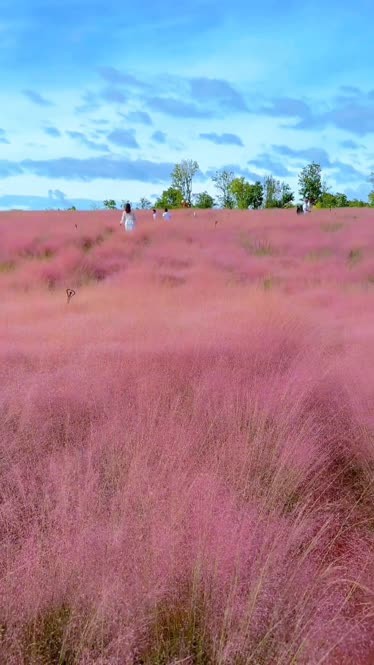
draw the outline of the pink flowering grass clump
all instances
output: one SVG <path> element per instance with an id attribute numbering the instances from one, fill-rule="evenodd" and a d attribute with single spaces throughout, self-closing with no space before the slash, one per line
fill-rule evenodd
<path id="1" fill-rule="evenodd" d="M 54 213 L 53 226 L 36 219 L 27 226 L 30 238 L 39 236 L 41 223 L 59 247 L 49 261 L 25 260 L 11 272 L 0 273 L 4 325 L 0 330 L 0 662 L 15 664 L 169 665 L 183 662 L 199 665 L 369 665 L 374 660 L 374 559 L 373 555 L 374 385 L 372 374 L 374 320 L 371 291 L 360 282 L 340 284 L 321 269 L 318 285 L 300 286 L 305 271 L 304 242 L 298 256 L 293 217 L 288 214 L 212 211 L 191 217 L 189 211 L 174 214 L 170 226 L 156 225 L 141 213 L 135 234 L 127 237 L 112 214 Z M 244 250 L 241 240 L 248 233 L 278 249 L 260 256 Z M 299 222 L 310 236 L 321 233 L 318 211 Z M 265 289 L 257 266 L 263 262 L 266 273 L 282 280 Z M 231 262 L 233 275 L 246 274 L 246 279 L 228 279 L 225 261 Z M 53 289 L 45 280 L 46 269 L 57 271 Z M 77 289 L 68 305 L 64 288 Z M 79 229 L 58 227 L 76 219 Z M 97 239 L 83 249 L 80 238 Z M 224 241 L 219 239 L 219 224 L 224 225 Z M 368 224 L 367 213 L 354 222 Z M 13 235 L 4 220 L 8 240 Z"/>

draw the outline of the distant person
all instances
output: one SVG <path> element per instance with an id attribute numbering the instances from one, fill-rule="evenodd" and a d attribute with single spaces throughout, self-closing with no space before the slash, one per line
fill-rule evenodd
<path id="1" fill-rule="evenodd" d="M 303 210 L 304 214 L 310 213 L 311 211 L 311 205 L 309 199 L 305 199 L 303 205 Z"/>
<path id="2" fill-rule="evenodd" d="M 123 212 L 122 215 L 120 224 L 123 224 L 126 231 L 129 232 L 133 231 L 135 228 L 136 221 L 133 212 L 132 212 L 130 203 L 127 203 Z"/>
<path id="3" fill-rule="evenodd" d="M 169 208 L 165 208 L 163 215 L 163 219 L 166 221 L 170 221 L 171 219 L 171 215 L 168 209 Z"/>
<path id="4" fill-rule="evenodd" d="M 154 208 L 152 212 L 153 220 L 156 221 L 157 217 L 157 210 Z"/>

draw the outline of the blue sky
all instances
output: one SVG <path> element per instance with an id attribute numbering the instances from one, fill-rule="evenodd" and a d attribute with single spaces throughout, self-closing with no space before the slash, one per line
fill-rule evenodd
<path id="1" fill-rule="evenodd" d="M 366 198 L 369 191 L 368 175 L 374 168 L 374 40 L 372 36 L 374 5 L 371 0 L 359 0 L 355 3 L 341 2 L 264 0 L 260 3 L 237 0 L 219 5 L 211 0 L 194 0 L 178 5 L 173 0 L 140 0 L 128 6 L 121 0 L 1 0 L 0 30 L 0 208 L 35 208 L 79 206 L 86 209 L 106 198 L 138 200 L 142 195 L 152 199 L 168 185 L 173 165 L 186 157 L 198 160 L 201 172 L 193 190 L 215 192 L 209 176 L 217 169 L 227 167 L 251 180 L 270 174 L 285 180 L 297 191 L 297 173 L 312 159 L 320 162 L 331 189 Z"/>

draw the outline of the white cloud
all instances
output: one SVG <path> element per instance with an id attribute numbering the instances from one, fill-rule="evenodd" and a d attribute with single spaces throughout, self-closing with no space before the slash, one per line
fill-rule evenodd
<path id="1" fill-rule="evenodd" d="M 143 91 L 131 96 L 126 108 L 119 112 L 118 104 L 108 102 L 101 98 L 99 109 L 91 114 L 77 114 L 75 109 L 82 101 L 82 89 L 71 87 L 67 89 L 43 89 L 43 96 L 54 101 L 54 108 L 32 105 L 22 94 L 0 90 L 0 102 L 2 110 L 1 125 L 10 144 L 2 144 L 1 158 L 12 162 L 66 158 L 87 159 L 100 154 L 100 144 L 107 144 L 106 135 L 115 129 L 130 132 L 135 129 L 139 148 L 111 146 L 117 157 L 175 163 L 184 158 L 196 158 L 203 171 L 213 168 L 218 169 L 224 164 L 236 164 L 249 169 L 247 162 L 265 153 L 271 153 L 271 145 L 285 145 L 295 150 L 325 149 L 332 162 L 340 161 L 364 173 L 368 173 L 374 168 L 369 156 L 374 154 L 374 134 L 365 138 L 365 149 L 354 151 L 341 143 L 349 138 L 347 133 L 330 126 L 322 134 L 307 130 L 296 130 L 282 126 L 282 121 L 272 117 L 242 114 L 212 119 L 182 119 L 151 112 L 142 102 Z M 134 201 L 144 195 L 149 197 L 163 185 L 102 179 L 91 182 L 77 182 L 23 174 L 5 179 L 1 182 L 0 194 L 31 194 L 45 197 L 48 190 L 61 190 L 68 198 L 104 199 L 110 197 L 117 199 L 129 198 Z M 245 147 L 212 144 L 198 138 L 202 133 L 217 134 L 238 134 Z M 138 111 L 152 115 L 153 126 L 137 123 L 133 128 L 131 120 Z M 156 145 L 151 139 L 153 132 L 165 133 L 167 137 L 166 143 Z M 49 126 L 56 127 L 61 133 L 60 137 L 47 135 L 44 128 Z M 195 190 L 204 189 L 214 192 L 213 183 L 196 183 Z M 97 76 L 96 87 L 93 83 L 90 87 L 94 95 L 101 93 L 102 83 Z M 286 168 L 296 164 L 285 155 L 280 159 Z M 203 76 L 209 71 L 202 63 L 200 70 L 188 73 Z M 289 177 L 288 182 L 297 192 L 297 177 Z M 342 188 L 342 184 L 336 183 L 331 172 L 329 179 L 333 188 Z M 178 79 L 172 79 L 171 84 L 174 90 L 178 90 Z M 357 182 L 350 183 L 347 170 L 347 187 L 357 187 Z M 80 135 L 87 137 L 87 144 L 74 138 Z M 254 99 L 248 94 L 245 100 L 250 104 Z M 97 144 L 97 153 L 89 142 Z M 242 81 L 241 92 L 246 87 Z"/>

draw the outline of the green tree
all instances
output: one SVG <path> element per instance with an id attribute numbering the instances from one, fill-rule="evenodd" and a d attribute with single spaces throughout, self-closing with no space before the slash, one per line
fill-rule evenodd
<path id="1" fill-rule="evenodd" d="M 368 197 L 369 205 L 370 207 L 374 207 L 374 172 L 371 172 L 371 174 L 369 177 L 369 181 L 371 184 L 373 188 L 370 192 Z"/>
<path id="2" fill-rule="evenodd" d="M 105 208 L 110 209 L 116 209 L 117 205 L 115 200 L 104 200 L 103 204 Z"/>
<path id="3" fill-rule="evenodd" d="M 139 202 L 139 209 L 143 210 L 147 210 L 151 209 L 152 205 L 150 201 L 147 198 L 143 197 L 142 197 Z"/>
<path id="4" fill-rule="evenodd" d="M 251 196 L 251 187 L 250 182 L 246 181 L 244 177 L 238 177 L 233 179 L 230 185 L 230 191 L 234 199 L 236 207 L 240 209 L 248 209 L 250 204 Z"/>
<path id="5" fill-rule="evenodd" d="M 348 202 L 348 206 L 354 208 L 359 208 L 366 207 L 371 204 L 369 202 L 369 204 L 364 202 L 364 201 L 356 199 L 353 199 Z"/>
<path id="6" fill-rule="evenodd" d="M 232 183 L 234 179 L 234 175 L 233 172 L 224 169 L 219 171 L 218 171 L 213 175 L 212 179 L 218 192 L 218 200 L 221 207 L 230 209 L 234 207 L 234 199 L 231 190 Z"/>
<path id="7" fill-rule="evenodd" d="M 264 192 L 262 183 L 259 181 L 257 181 L 253 184 L 251 184 L 251 192 L 250 207 L 254 209 L 258 209 L 262 207 L 263 204 Z"/>
<path id="8" fill-rule="evenodd" d="M 332 208 L 349 207 L 350 203 L 346 194 L 342 193 L 338 193 L 334 194 L 327 191 L 324 191 L 321 195 L 317 205 L 318 208 Z"/>
<path id="9" fill-rule="evenodd" d="M 195 201 L 194 206 L 197 208 L 206 209 L 213 208 L 215 204 L 214 198 L 207 192 L 205 191 L 195 195 Z"/>
<path id="10" fill-rule="evenodd" d="M 280 203 L 279 207 L 283 208 L 290 205 L 294 200 L 294 193 L 293 193 L 289 184 L 284 182 L 280 182 L 279 193 L 279 203 Z"/>
<path id="11" fill-rule="evenodd" d="M 261 207 L 263 200 L 263 188 L 261 182 L 258 181 L 254 184 L 249 183 L 244 177 L 238 177 L 233 179 L 230 188 L 231 193 L 235 202 L 236 207 L 240 209 L 257 208 Z"/>
<path id="12" fill-rule="evenodd" d="M 334 208 L 338 207 L 337 204 L 336 196 L 333 194 L 329 192 L 325 192 L 323 193 L 322 193 L 316 205 L 317 208 L 321 208 L 325 209 L 330 208 Z"/>
<path id="13" fill-rule="evenodd" d="M 271 208 L 278 207 L 279 186 L 279 182 L 273 176 L 269 175 L 264 177 L 263 184 L 263 193 L 264 191 L 263 203 L 265 208 Z"/>
<path id="14" fill-rule="evenodd" d="M 303 168 L 298 179 L 300 196 L 304 199 L 309 199 L 314 206 L 317 203 L 324 192 L 326 192 L 326 186 L 322 181 L 322 173 L 321 166 L 315 162 L 312 163 Z"/>
<path id="15" fill-rule="evenodd" d="M 193 178 L 199 170 L 199 166 L 197 162 L 193 160 L 184 160 L 178 164 L 176 164 L 171 175 L 172 179 L 172 188 L 177 189 L 181 192 L 182 200 L 190 204 L 192 203 L 192 184 Z"/>
<path id="16" fill-rule="evenodd" d="M 166 207 L 172 209 L 181 208 L 182 206 L 183 196 L 181 191 L 177 188 L 173 187 L 169 187 L 168 189 L 163 191 L 160 198 L 156 202 L 156 208 L 164 208 Z"/>
<path id="17" fill-rule="evenodd" d="M 236 206 L 240 209 L 248 209 L 250 202 L 250 183 L 246 181 L 244 177 L 238 177 L 233 179 L 230 185 L 230 192 L 232 195 Z"/>
<path id="18" fill-rule="evenodd" d="M 264 195 L 264 208 L 283 208 L 288 206 L 294 201 L 294 195 L 288 183 L 276 179 L 270 175 L 269 176 L 265 176 L 263 185 Z"/>
<path id="19" fill-rule="evenodd" d="M 349 203 L 349 201 L 347 195 L 339 192 L 335 194 L 336 206 L 341 208 L 346 207 L 348 207 Z"/>

